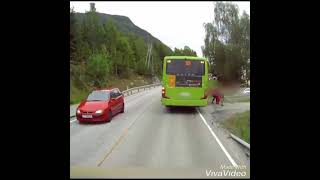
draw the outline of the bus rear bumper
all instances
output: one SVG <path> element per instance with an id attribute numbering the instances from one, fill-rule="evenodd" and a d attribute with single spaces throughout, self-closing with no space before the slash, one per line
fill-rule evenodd
<path id="1" fill-rule="evenodd" d="M 208 99 L 196 100 L 181 100 L 171 99 L 163 98 L 161 99 L 162 105 L 169 106 L 207 106 L 208 104 Z"/>

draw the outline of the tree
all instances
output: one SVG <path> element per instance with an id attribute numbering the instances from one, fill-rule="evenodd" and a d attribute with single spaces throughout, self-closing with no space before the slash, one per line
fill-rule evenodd
<path id="1" fill-rule="evenodd" d="M 210 72 L 215 74 L 219 74 L 226 77 L 224 79 L 231 81 L 235 80 L 240 81 L 244 74 L 249 74 L 249 70 L 248 61 L 247 61 L 250 57 L 250 19 L 249 15 L 244 12 L 242 16 L 239 19 L 239 11 L 237 6 L 231 3 L 215 2 L 214 14 L 215 13 L 213 22 L 204 24 L 205 31 L 204 46 L 202 46 L 202 51 L 205 57 L 209 59 L 210 68 Z"/>
<path id="2" fill-rule="evenodd" d="M 105 53 L 102 52 L 98 53 L 94 53 L 89 56 L 88 64 L 87 69 L 88 81 L 91 82 L 94 87 L 102 87 L 106 84 L 108 76 L 110 73 L 111 67 L 109 63 L 110 61 L 109 62 L 110 57 Z"/>
<path id="3" fill-rule="evenodd" d="M 113 19 L 110 18 L 107 22 L 104 27 L 105 33 L 104 37 L 106 48 L 109 53 L 112 60 L 111 63 L 113 68 L 113 75 L 114 73 L 117 77 L 118 75 L 118 65 L 119 65 L 121 60 L 121 56 L 118 52 L 119 42 L 120 34 L 115 25 Z"/>
<path id="4" fill-rule="evenodd" d="M 76 35 L 76 29 L 77 29 L 76 25 L 75 14 L 74 16 L 75 13 L 73 8 L 70 8 L 70 61 L 71 63 L 75 63 L 76 55 L 76 39 L 75 41 Z"/>
<path id="5" fill-rule="evenodd" d="M 244 77 L 246 81 L 249 81 L 250 79 L 250 64 L 249 60 L 250 58 L 250 16 L 245 12 L 243 12 L 243 14 L 241 17 L 240 22 L 241 40 L 241 49 L 243 70 L 245 72 L 245 76 Z"/>
<path id="6" fill-rule="evenodd" d="M 128 41 L 126 37 L 124 36 L 122 36 L 118 39 L 117 44 L 117 60 L 115 63 L 117 68 L 117 72 L 116 73 L 125 77 L 127 77 L 129 76 L 128 71 L 129 73 L 129 67 L 132 62 L 133 64 L 133 53 Z"/>
<path id="7" fill-rule="evenodd" d="M 189 47 L 188 46 L 184 46 L 184 49 L 181 49 L 175 48 L 173 54 L 175 56 L 197 56 L 196 52 Z"/>

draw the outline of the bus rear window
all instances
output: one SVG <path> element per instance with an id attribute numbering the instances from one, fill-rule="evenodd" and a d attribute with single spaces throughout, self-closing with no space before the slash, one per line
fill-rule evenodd
<path id="1" fill-rule="evenodd" d="M 204 75 L 205 71 L 205 65 L 204 61 L 192 60 L 167 60 L 166 69 L 166 73 L 170 75 L 175 75 L 194 76 L 200 76 Z"/>

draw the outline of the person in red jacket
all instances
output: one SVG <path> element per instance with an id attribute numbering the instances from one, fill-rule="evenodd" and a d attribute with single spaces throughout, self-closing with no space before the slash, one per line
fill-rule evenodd
<path id="1" fill-rule="evenodd" d="M 220 85 L 221 79 L 222 78 L 218 78 L 218 83 L 217 87 L 211 90 L 211 94 L 213 98 L 212 101 L 213 104 L 215 99 L 216 103 L 216 104 L 220 104 L 220 101 L 222 106 L 223 106 L 223 103 L 224 95 L 222 91 L 222 88 L 220 88 L 221 84 Z"/>
<path id="2" fill-rule="evenodd" d="M 213 104 L 215 99 L 217 105 L 218 103 L 219 105 L 221 98 L 221 93 L 219 88 L 216 88 L 212 90 L 212 95 L 213 99 L 212 102 Z"/>

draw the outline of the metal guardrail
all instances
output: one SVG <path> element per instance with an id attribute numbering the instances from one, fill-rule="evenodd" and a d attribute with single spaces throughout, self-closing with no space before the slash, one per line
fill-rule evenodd
<path id="1" fill-rule="evenodd" d="M 245 147 L 250 150 L 250 144 L 249 144 L 243 140 L 236 136 L 230 133 L 231 138 L 232 138 L 237 141 L 237 142 L 241 144 Z"/>
<path id="2" fill-rule="evenodd" d="M 129 96 L 136 93 L 133 92 L 141 92 L 139 91 L 144 90 L 154 88 L 161 85 L 161 83 L 157 83 L 153 84 L 142 86 L 131 88 L 121 92 L 126 96 Z"/>
<path id="3" fill-rule="evenodd" d="M 129 96 L 133 94 L 135 94 L 144 90 L 154 88 L 161 85 L 161 83 L 157 83 L 153 84 L 142 86 L 131 88 L 121 92 L 125 95 L 123 96 Z M 76 117 L 75 116 L 75 111 L 73 115 L 73 112 L 71 115 L 70 113 L 70 118 Z"/>

